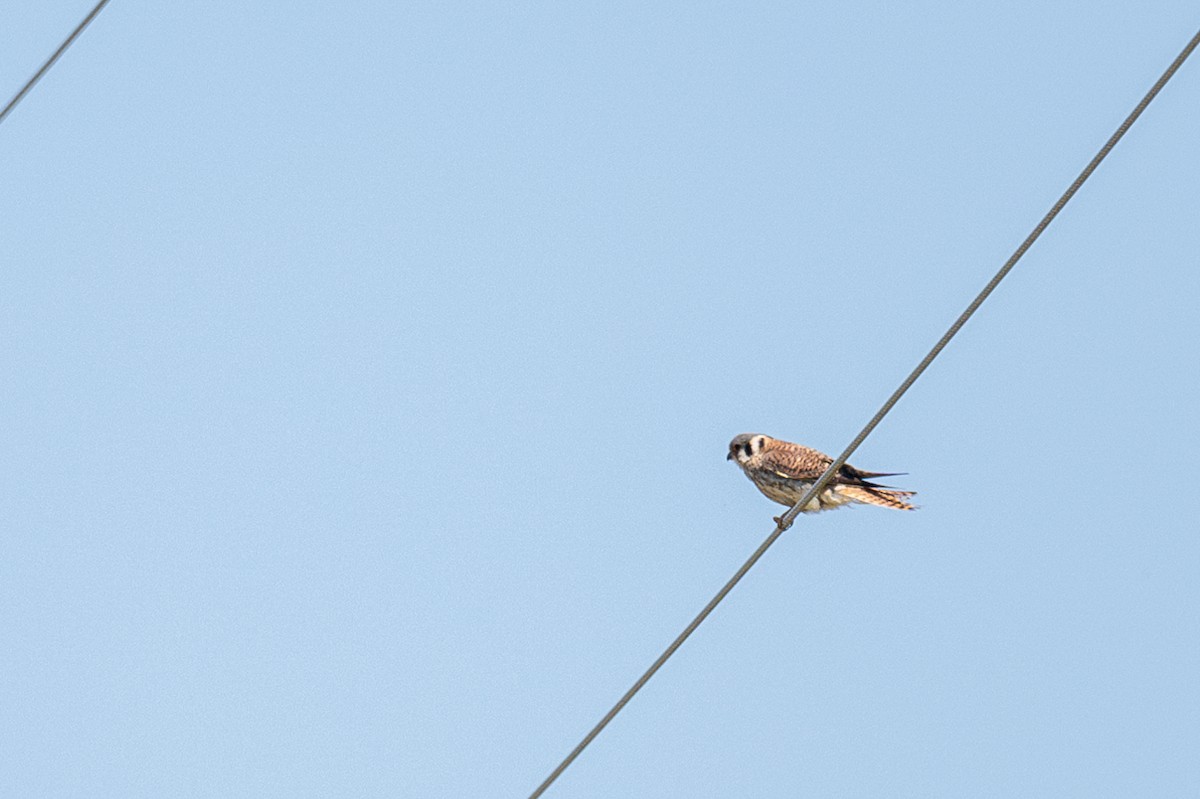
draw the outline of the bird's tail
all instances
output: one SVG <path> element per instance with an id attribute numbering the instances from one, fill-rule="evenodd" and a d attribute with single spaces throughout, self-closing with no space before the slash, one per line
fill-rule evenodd
<path id="1" fill-rule="evenodd" d="M 869 504 L 901 510 L 915 510 L 916 506 L 904 501 L 915 495 L 916 492 L 870 486 L 840 485 L 837 489 L 838 493 L 854 501 Z"/>

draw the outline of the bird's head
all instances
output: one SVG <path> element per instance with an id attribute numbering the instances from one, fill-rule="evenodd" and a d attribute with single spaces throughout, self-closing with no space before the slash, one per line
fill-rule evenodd
<path id="1" fill-rule="evenodd" d="M 740 434 L 733 438 L 729 445 L 729 452 L 726 460 L 733 460 L 743 465 L 752 457 L 760 452 L 770 437 L 761 434 L 748 433 Z"/>

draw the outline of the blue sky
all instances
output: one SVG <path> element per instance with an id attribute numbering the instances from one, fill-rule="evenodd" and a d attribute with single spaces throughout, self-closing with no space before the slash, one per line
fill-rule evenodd
<path id="1" fill-rule="evenodd" d="M 1193 3 L 825 4 L 136 4 L 114 2 L 1 127 L 0 510 L 0 794 L 8 796 L 527 796 L 768 534 L 777 510 L 723 456 L 732 435 L 753 430 L 839 452 L 1033 226 L 1196 30 Z M 1198 62 L 1188 64 L 991 300 L 851 460 L 864 469 L 909 472 L 896 483 L 920 491 L 917 514 L 858 508 L 802 518 L 546 796 L 1187 796 L 1200 786 L 1200 556 L 1194 476 L 1200 468 Z M 0 31 L 0 86 L 13 93 L 91 6 L 47 1 L 6 8 Z"/>

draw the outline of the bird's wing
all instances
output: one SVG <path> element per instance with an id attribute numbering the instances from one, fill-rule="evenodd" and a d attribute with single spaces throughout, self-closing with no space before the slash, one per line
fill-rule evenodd
<path id="1" fill-rule="evenodd" d="M 838 482 L 843 482 L 848 484 L 865 486 L 870 487 L 886 487 L 874 482 L 874 478 L 897 476 L 902 475 L 907 473 L 891 473 L 871 472 L 858 469 L 848 464 L 844 464 L 839 471 L 837 478 Z"/>
<path id="2" fill-rule="evenodd" d="M 867 479 L 879 477 L 885 477 L 905 475 L 908 473 L 894 473 L 872 472 L 858 469 L 847 464 L 843 466 L 841 471 L 851 476 L 859 478 Z"/>
<path id="3" fill-rule="evenodd" d="M 780 477 L 804 480 L 814 480 L 820 477 L 833 461 L 832 457 L 813 449 L 799 445 L 790 445 L 773 449 L 764 453 L 764 465 Z M 895 476 L 902 473 L 889 473 L 869 472 L 844 464 L 833 477 L 832 483 L 846 484 L 873 487 L 883 487 L 868 478 Z"/>
<path id="4" fill-rule="evenodd" d="M 818 478 L 833 461 L 830 457 L 818 451 L 798 445 L 774 448 L 763 453 L 764 461 L 763 466 L 779 476 L 791 479 L 812 480 Z"/>

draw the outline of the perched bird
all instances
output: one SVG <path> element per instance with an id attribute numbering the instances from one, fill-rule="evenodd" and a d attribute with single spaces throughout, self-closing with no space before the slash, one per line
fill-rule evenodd
<path id="1" fill-rule="evenodd" d="M 834 459 L 816 450 L 760 434 L 740 434 L 730 442 L 727 460 L 733 460 L 764 495 L 773 501 L 790 507 L 795 505 L 831 464 Z M 906 500 L 916 493 L 894 489 L 871 482 L 869 478 L 893 476 L 900 473 L 865 472 L 845 463 L 835 474 L 820 494 L 809 502 L 802 512 L 816 512 L 850 503 L 870 504 L 902 510 L 915 510 Z"/>

